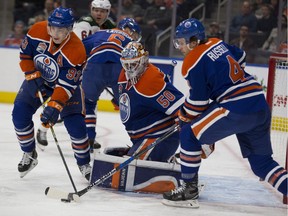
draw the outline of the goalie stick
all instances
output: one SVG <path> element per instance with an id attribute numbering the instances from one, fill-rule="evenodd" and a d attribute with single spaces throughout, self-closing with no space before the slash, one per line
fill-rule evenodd
<path id="1" fill-rule="evenodd" d="M 98 179 L 85 188 L 77 192 L 73 193 L 66 193 L 55 188 L 47 187 L 45 191 L 45 193 L 48 197 L 52 198 L 61 199 L 61 201 L 68 202 L 74 201 L 78 202 L 79 201 L 81 196 L 85 194 L 95 186 L 96 186 L 102 183 L 107 179 L 109 178 L 117 172 L 122 169 L 129 165 L 133 160 L 137 159 L 143 154 L 153 148 L 158 144 L 170 136 L 174 133 L 179 130 L 180 126 L 176 125 L 175 127 L 160 137 L 158 138 L 152 143 L 134 155 L 129 158 L 125 161 L 117 166 L 109 172 Z"/>
<path id="2" fill-rule="evenodd" d="M 77 192 L 77 190 L 74 182 L 72 178 L 71 174 L 69 170 L 66 162 L 62 151 L 59 144 L 53 127 L 51 126 L 53 125 L 49 125 L 49 127 L 50 129 L 55 142 L 59 153 L 63 162 L 68 175 L 72 185 L 75 192 L 76 194 Z M 38 93 L 40 100 L 41 101 L 43 110 L 45 109 L 45 105 L 43 97 L 41 92 L 39 89 Z"/>

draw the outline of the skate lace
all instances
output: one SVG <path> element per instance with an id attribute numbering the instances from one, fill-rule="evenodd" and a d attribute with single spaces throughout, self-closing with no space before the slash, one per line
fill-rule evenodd
<path id="1" fill-rule="evenodd" d="M 171 191 L 172 196 L 174 194 L 176 194 L 181 193 L 185 191 L 186 187 L 186 183 L 184 181 L 183 184 L 179 187 Z"/>
<path id="2" fill-rule="evenodd" d="M 24 153 L 21 161 L 19 162 L 23 165 L 25 165 L 26 163 L 26 165 L 30 163 L 30 160 L 34 160 L 33 156 L 32 158 L 32 153 Z"/>

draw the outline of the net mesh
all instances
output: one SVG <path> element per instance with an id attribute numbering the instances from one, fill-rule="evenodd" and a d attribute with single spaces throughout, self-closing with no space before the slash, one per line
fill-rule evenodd
<path id="1" fill-rule="evenodd" d="M 286 151 L 288 140 L 288 104 L 287 106 L 288 100 L 288 90 L 287 86 L 288 82 L 288 64 L 287 59 L 277 59 L 276 57 L 275 62 L 275 69 L 274 67 L 275 73 L 274 88 L 272 100 L 272 113 L 271 132 L 271 136 L 272 146 L 274 154 L 274 159 L 279 162 L 284 167 L 287 159 Z"/>

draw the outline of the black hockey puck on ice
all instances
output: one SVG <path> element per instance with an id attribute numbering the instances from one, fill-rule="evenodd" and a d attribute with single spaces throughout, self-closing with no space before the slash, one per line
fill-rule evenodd
<path id="1" fill-rule="evenodd" d="M 61 202 L 70 203 L 71 201 L 72 200 L 66 199 L 61 199 Z"/>
<path id="2" fill-rule="evenodd" d="M 48 192 L 50 188 L 50 187 L 47 187 L 45 190 L 45 194 L 46 196 Z"/>

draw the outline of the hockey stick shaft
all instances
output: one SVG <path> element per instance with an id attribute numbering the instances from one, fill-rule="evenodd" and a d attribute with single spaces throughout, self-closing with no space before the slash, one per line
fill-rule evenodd
<path id="1" fill-rule="evenodd" d="M 58 142 L 58 140 L 55 133 L 54 129 L 52 125 L 49 125 L 49 127 L 51 131 L 53 137 L 56 144 L 57 148 L 62 160 L 68 175 L 72 185 L 75 192 L 76 194 L 77 192 L 77 190 L 75 184 L 73 180 L 70 172 L 65 159 L 62 151 Z M 44 110 L 45 106 L 44 101 L 41 91 L 38 91 L 38 93 L 40 100 L 42 104 L 42 107 Z"/>
<path id="2" fill-rule="evenodd" d="M 103 176 L 99 179 L 92 183 L 84 189 L 80 191 L 77 192 L 78 196 L 82 196 L 95 186 L 96 186 L 102 183 L 107 179 L 109 178 L 117 172 L 122 169 L 129 165 L 133 160 L 137 159 L 143 154 L 153 148 L 158 144 L 170 136 L 174 133 L 179 130 L 179 125 L 177 125 L 171 130 L 166 133 L 162 136 L 157 139 L 152 143 L 145 148 L 140 151 L 122 163 Z M 73 195 L 70 192 L 70 196 L 67 197 L 70 197 Z"/>
<path id="3" fill-rule="evenodd" d="M 113 93 L 114 92 L 112 92 L 107 88 L 109 87 L 105 87 L 105 89 L 115 100 L 115 97 Z"/>

